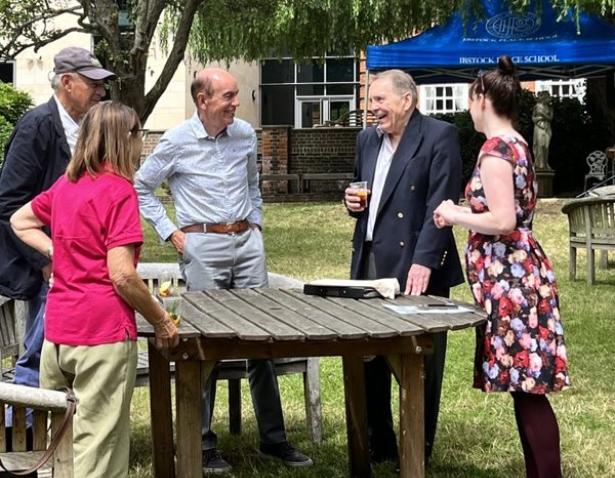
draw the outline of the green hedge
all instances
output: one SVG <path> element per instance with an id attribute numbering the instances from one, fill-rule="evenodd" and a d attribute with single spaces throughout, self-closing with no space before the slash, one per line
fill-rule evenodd
<path id="1" fill-rule="evenodd" d="M 4 159 L 4 149 L 6 144 L 15 125 L 21 116 L 34 105 L 30 94 L 16 90 L 10 85 L 0 81 L 0 167 Z"/>
<path id="2" fill-rule="evenodd" d="M 4 117 L 0 116 L 0 165 L 1 167 L 4 160 L 4 149 L 12 131 L 13 125 L 7 121 Z"/>
<path id="3" fill-rule="evenodd" d="M 32 99 L 28 93 L 19 91 L 15 89 L 10 85 L 2 82 L 0 82 L 0 116 L 4 117 L 9 123 L 16 124 L 23 114 L 33 106 L 33 102 Z"/>
<path id="4" fill-rule="evenodd" d="M 590 152 L 597 149 L 604 150 L 608 145 L 608 134 L 604 125 L 596 124 L 585 110 L 585 106 L 575 99 L 563 98 L 553 98 L 554 117 L 552 124 L 553 132 L 549 152 L 549 164 L 555 172 L 554 185 L 554 194 L 561 196 L 574 196 L 583 190 L 584 175 L 589 171 L 585 159 Z M 463 185 L 465 185 L 474 167 L 479 149 L 484 141 L 484 135 L 475 131 L 469 110 L 453 114 L 441 114 L 433 116 L 456 125 L 459 129 L 463 169 Z M 515 120 L 515 127 L 532 146 L 533 134 L 532 110 L 536 100 L 532 92 L 523 90 L 519 111 Z"/>

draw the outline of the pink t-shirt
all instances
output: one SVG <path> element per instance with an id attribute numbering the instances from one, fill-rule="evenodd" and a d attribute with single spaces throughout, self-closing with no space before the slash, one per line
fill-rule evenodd
<path id="1" fill-rule="evenodd" d="M 70 183 L 64 175 L 49 189 L 35 198 L 32 203 L 33 212 L 42 222 L 51 227 L 54 251 L 53 264 L 53 285 L 48 294 L 45 316 L 45 338 L 53 343 L 76 346 L 81 345 L 98 345 L 124 341 L 127 336 L 134 341 L 137 337 L 135 312 L 116 292 L 111 281 L 107 264 L 107 252 L 114 247 L 132 244 L 136 245 L 135 256 L 135 267 L 143 240 L 137 196 L 132 184 L 120 176 L 109 172 L 98 175 L 95 179 L 86 173 L 75 183 Z"/>

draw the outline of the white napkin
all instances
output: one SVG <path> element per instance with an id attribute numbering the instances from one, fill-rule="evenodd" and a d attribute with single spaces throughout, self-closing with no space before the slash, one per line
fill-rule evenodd
<path id="1" fill-rule="evenodd" d="M 332 279 L 321 279 L 309 282 L 309 284 L 315 285 L 328 286 L 351 287 L 373 287 L 382 297 L 393 299 L 395 296 L 400 294 L 400 286 L 398 280 L 395 278 L 383 278 L 385 279 L 369 280 L 354 280 Z"/>

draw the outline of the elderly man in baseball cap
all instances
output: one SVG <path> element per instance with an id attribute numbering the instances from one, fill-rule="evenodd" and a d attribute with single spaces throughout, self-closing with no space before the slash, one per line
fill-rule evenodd
<path id="1" fill-rule="evenodd" d="M 44 336 L 43 317 L 51 268 L 50 258 L 26 246 L 14 236 L 9 223 L 10 216 L 19 208 L 50 187 L 65 171 L 66 166 L 74 150 L 81 120 L 88 110 L 102 99 L 106 93 L 104 80 L 113 79 L 115 75 L 104 68 L 92 53 L 82 48 L 69 47 L 58 52 L 54 59 L 54 76 L 50 79 L 54 94 L 49 101 L 27 112 L 18 122 L 9 139 L 4 163 L 0 178 L 0 295 L 29 302 L 29 312 L 24 339 L 24 352 L 16 364 L 14 382 L 38 388 L 40 356 Z M 7 426 L 12 425 L 11 416 L 7 416 Z"/>
<path id="2" fill-rule="evenodd" d="M 115 74 L 103 68 L 99 60 L 90 51 L 77 47 L 67 47 L 60 51 L 54 58 L 54 76 L 52 80 L 52 87 L 56 98 L 77 125 L 87 111 L 104 97 L 106 93 L 104 80 L 115 79 Z M 73 127 L 70 132 L 75 134 L 66 136 L 72 151 L 76 142 L 78 128 Z"/>

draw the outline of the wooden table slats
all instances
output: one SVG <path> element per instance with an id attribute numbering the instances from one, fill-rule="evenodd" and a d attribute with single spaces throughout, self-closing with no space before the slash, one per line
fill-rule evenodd
<path id="1" fill-rule="evenodd" d="M 422 332 L 435 333 L 447 331 L 450 329 L 449 323 L 446 321 L 446 317 L 443 317 L 439 314 L 428 314 L 424 315 L 412 314 L 400 314 L 393 311 L 382 306 L 384 300 L 375 298 L 366 304 L 375 312 L 384 312 L 387 316 L 397 318 L 410 324 L 417 326 Z"/>
<path id="2" fill-rule="evenodd" d="M 136 315 L 137 328 L 138 330 L 138 335 L 142 337 L 155 337 L 154 327 L 142 316 L 138 312 Z M 187 338 L 200 337 L 202 334 L 202 332 L 192 326 L 188 321 L 182 320 L 179 327 L 179 333 L 181 338 Z"/>
<path id="3" fill-rule="evenodd" d="M 328 328 L 314 321 L 308 316 L 302 315 L 275 300 L 280 294 L 273 294 L 274 298 L 269 297 L 265 292 L 270 289 L 262 289 L 258 290 L 252 289 L 243 295 L 255 306 L 273 316 L 277 316 L 279 321 L 302 332 L 307 340 L 328 340 L 336 338 L 337 334 Z"/>
<path id="4" fill-rule="evenodd" d="M 395 335 L 407 336 L 420 334 L 424 333 L 425 329 L 404 319 L 404 317 L 397 314 L 391 314 L 383 307 L 374 307 L 366 311 L 365 305 L 371 305 L 371 301 L 379 299 L 370 299 L 360 303 L 355 300 L 351 300 L 344 298 L 331 298 L 330 300 L 339 305 L 357 313 L 360 311 L 364 314 L 368 313 L 372 320 L 378 323 L 386 325 L 389 328 L 395 330 Z"/>
<path id="5" fill-rule="evenodd" d="M 287 293 L 317 309 L 327 313 L 332 316 L 346 323 L 362 330 L 363 337 L 378 338 L 384 338 L 393 337 L 399 335 L 397 331 L 390 327 L 374 320 L 370 316 L 343 306 L 344 301 L 354 302 L 354 299 L 336 299 L 304 294 L 300 291 L 294 290 Z"/>
<path id="6" fill-rule="evenodd" d="M 432 313 L 423 315 L 419 314 L 413 314 L 405 315 L 396 313 L 388 308 L 387 310 L 388 313 L 398 316 L 413 318 L 417 316 L 434 318 L 441 322 L 447 324 L 450 330 L 457 330 L 470 327 L 474 327 L 484 322 L 484 311 L 473 304 L 467 304 L 456 301 L 454 302 L 459 306 L 470 309 L 468 312 L 458 312 L 448 313 L 444 311 L 440 314 L 434 314 Z M 439 302 L 445 299 L 423 296 L 407 297 L 401 296 L 394 299 L 381 299 L 380 303 L 390 303 L 399 306 L 411 306 L 426 302 L 431 299 L 437 299 Z"/>
<path id="7" fill-rule="evenodd" d="M 236 295 L 237 290 L 214 290 L 202 292 L 207 296 L 219 301 L 230 310 L 255 326 L 267 332 L 271 339 L 275 341 L 282 341 L 287 340 L 298 341 L 305 340 L 305 334 L 301 331 L 275 318 L 275 310 L 273 317 L 252 301 L 255 293 L 252 289 L 244 289 L 240 296 Z"/>
<path id="8" fill-rule="evenodd" d="M 211 294 L 215 292 L 226 292 L 228 297 L 232 297 L 226 290 L 215 291 L 197 292 L 187 292 L 181 295 L 187 301 L 188 301 L 198 309 L 198 314 L 186 316 L 193 326 L 202 332 L 203 336 L 209 338 L 207 325 L 211 319 L 223 325 L 234 331 L 236 337 L 242 340 L 259 341 L 269 341 L 271 338 L 269 333 L 233 311 L 227 304 L 223 294 Z"/>
<path id="9" fill-rule="evenodd" d="M 281 291 L 270 289 L 259 289 L 258 292 L 274 300 L 288 309 L 310 319 L 313 322 L 335 333 L 335 337 L 330 339 L 339 339 L 348 340 L 359 339 L 365 337 L 365 332 L 361 329 L 331 316 L 328 312 L 325 312 L 301 300 L 302 293 L 296 295 L 289 291 L 284 291 L 284 293 L 280 293 Z"/>

